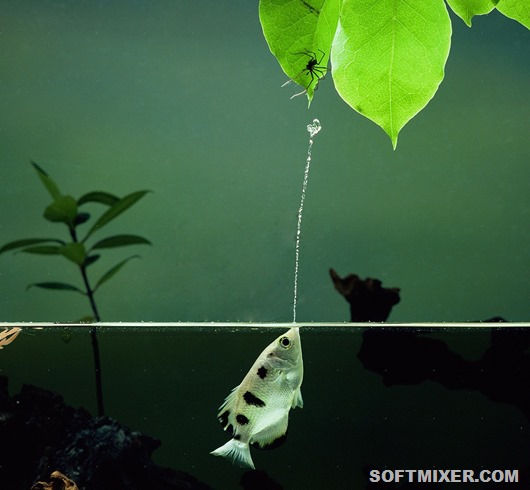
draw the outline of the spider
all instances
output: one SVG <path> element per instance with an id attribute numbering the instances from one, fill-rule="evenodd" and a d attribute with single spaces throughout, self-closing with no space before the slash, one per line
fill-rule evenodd
<path id="1" fill-rule="evenodd" d="M 298 74 L 296 78 L 303 73 L 307 73 L 311 77 L 310 81 L 303 91 L 299 93 L 292 96 L 291 99 L 301 94 L 306 93 L 309 88 L 314 82 L 316 77 L 317 82 L 324 77 L 327 71 L 326 67 L 320 65 L 325 55 L 325 54 L 322 50 L 318 49 L 321 54 L 320 59 L 318 59 L 316 53 L 305 49 L 305 52 L 293 53 L 295 55 L 304 55 L 309 57 L 309 60 L 306 65 L 304 69 Z M 282 87 L 286 85 L 292 81 L 291 79 L 282 85 Z"/>

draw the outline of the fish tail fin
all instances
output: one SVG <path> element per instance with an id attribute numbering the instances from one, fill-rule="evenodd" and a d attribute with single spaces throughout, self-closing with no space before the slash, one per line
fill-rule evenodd
<path id="1" fill-rule="evenodd" d="M 244 467 L 248 467 L 255 469 L 251 456 L 249 444 L 232 439 L 209 454 L 225 457 L 234 463 Z"/>

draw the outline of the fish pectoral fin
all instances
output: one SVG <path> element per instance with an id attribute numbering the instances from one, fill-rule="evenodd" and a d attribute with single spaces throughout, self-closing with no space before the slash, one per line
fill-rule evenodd
<path id="1" fill-rule="evenodd" d="M 232 439 L 209 454 L 225 457 L 235 464 L 245 468 L 255 469 L 253 461 L 251 457 L 249 444 Z"/>
<path id="2" fill-rule="evenodd" d="M 303 401 L 301 393 L 301 388 L 299 387 L 296 391 L 294 396 L 293 399 L 292 408 L 297 408 L 295 407 L 303 408 Z"/>
<path id="3" fill-rule="evenodd" d="M 279 419 L 274 423 L 269 425 L 254 435 L 251 439 L 253 447 L 256 447 L 260 449 L 271 449 L 279 446 L 285 441 L 288 425 L 288 410 L 284 416 Z"/>

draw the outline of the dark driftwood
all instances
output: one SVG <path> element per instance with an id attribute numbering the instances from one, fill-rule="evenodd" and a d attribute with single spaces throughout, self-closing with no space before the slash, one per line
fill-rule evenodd
<path id="1" fill-rule="evenodd" d="M 383 288 L 381 280 L 369 278 L 362 280 L 356 274 L 351 274 L 344 278 L 341 278 L 334 269 L 330 269 L 330 275 L 336 289 L 346 300 L 350 306 L 350 322 L 383 322 L 387 320 L 393 306 L 400 302 L 399 288 Z"/>

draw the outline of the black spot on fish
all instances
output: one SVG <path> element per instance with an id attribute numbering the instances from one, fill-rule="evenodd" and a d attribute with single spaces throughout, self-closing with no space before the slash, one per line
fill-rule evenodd
<path id="1" fill-rule="evenodd" d="M 250 405 L 253 405 L 259 407 L 263 407 L 266 405 L 265 402 L 257 397 L 249 391 L 248 391 L 244 393 L 243 397 L 246 403 Z"/>
<path id="2" fill-rule="evenodd" d="M 223 427 L 223 428 L 227 426 L 229 414 L 230 413 L 229 410 L 227 410 L 223 412 L 218 418 L 219 421 Z"/>
<path id="3" fill-rule="evenodd" d="M 274 449 L 280 446 L 285 442 L 287 437 L 287 433 L 285 433 L 270 443 L 268 444 L 261 445 L 261 444 L 257 442 L 253 442 L 251 445 L 256 448 L 263 450 L 267 450 Z"/>
<path id="4" fill-rule="evenodd" d="M 233 439 L 237 441 L 241 439 L 241 435 L 237 434 L 235 435 L 234 435 Z"/>
<path id="5" fill-rule="evenodd" d="M 225 429 L 229 434 L 230 435 L 232 436 L 234 432 L 234 429 L 232 424 L 229 424 Z"/>
<path id="6" fill-rule="evenodd" d="M 267 369 L 263 366 L 262 366 L 258 369 L 257 373 L 260 378 L 264 380 L 267 375 Z"/>
<path id="7" fill-rule="evenodd" d="M 238 424 L 243 425 L 245 425 L 249 423 L 249 420 L 245 415 L 241 414 L 237 414 L 236 416 L 236 420 Z"/>

